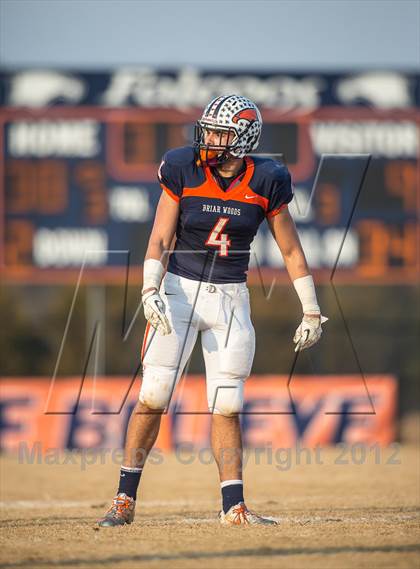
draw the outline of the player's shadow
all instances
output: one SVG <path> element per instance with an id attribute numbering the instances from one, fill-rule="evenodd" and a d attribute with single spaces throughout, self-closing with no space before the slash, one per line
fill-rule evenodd
<path id="1" fill-rule="evenodd" d="M 39 566 L 46 567 L 62 567 L 80 565 L 87 566 L 112 566 L 126 562 L 137 562 L 170 561 L 198 559 L 237 558 L 253 557 L 258 558 L 302 556 L 309 555 L 329 555 L 362 553 L 366 554 L 385 553 L 401 553 L 420 552 L 420 544 L 390 545 L 379 546 L 360 546 L 305 548 L 300 547 L 288 548 L 276 548 L 266 547 L 247 549 L 208 552 L 204 551 L 195 551 L 172 554 L 119 555 L 95 559 L 74 558 L 66 560 L 36 560 L 30 559 L 22 561 L 6 563 L 1 566 L 5 569 Z M 282 531 L 279 525 L 276 530 Z"/>

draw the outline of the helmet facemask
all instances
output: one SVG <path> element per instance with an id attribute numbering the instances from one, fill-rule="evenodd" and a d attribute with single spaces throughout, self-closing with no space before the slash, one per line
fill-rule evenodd
<path id="1" fill-rule="evenodd" d="M 232 127 L 224 127 L 210 124 L 202 120 L 196 122 L 194 129 L 194 145 L 199 151 L 200 158 L 201 162 L 212 166 L 226 162 L 232 156 L 230 152 L 234 149 L 238 139 L 238 135 L 236 129 Z M 212 143 L 206 143 L 206 136 L 209 131 L 216 133 Z M 228 144 L 222 140 L 228 141 L 231 139 Z M 217 141 L 217 134 L 218 136 L 218 144 Z M 216 138 L 216 144 L 214 141 Z"/>

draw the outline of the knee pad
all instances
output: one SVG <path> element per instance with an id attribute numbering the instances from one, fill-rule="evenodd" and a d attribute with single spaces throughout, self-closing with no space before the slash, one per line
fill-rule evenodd
<path id="1" fill-rule="evenodd" d="M 143 372 L 143 377 L 142 384 L 138 400 L 152 410 L 164 409 L 169 405 L 172 394 L 175 389 L 176 375 L 176 369 L 160 368 L 152 366 L 145 366 Z"/>
<path id="2" fill-rule="evenodd" d="M 208 405 L 210 412 L 227 416 L 231 416 L 240 413 L 243 407 L 244 379 L 226 380 L 213 380 L 208 388 Z"/>

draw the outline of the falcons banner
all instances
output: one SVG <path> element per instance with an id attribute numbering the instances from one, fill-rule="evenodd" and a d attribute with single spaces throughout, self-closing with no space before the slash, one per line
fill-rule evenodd
<path id="1" fill-rule="evenodd" d="M 328 106 L 364 106 L 382 110 L 414 108 L 420 106 L 420 74 L 389 71 L 366 71 L 358 73 L 289 72 L 275 71 L 262 73 L 251 70 L 245 72 L 203 71 L 189 67 L 169 70 L 158 70 L 147 67 L 135 68 L 123 68 L 107 73 L 65 72 L 47 69 L 0 72 L 1 89 L 0 94 L 0 105 L 5 106 L 39 108 L 51 105 L 120 107 L 135 106 L 149 108 L 156 107 L 185 109 L 205 106 L 212 98 L 224 93 L 237 93 L 252 99 L 258 106 L 286 110 L 297 108 L 312 109 Z"/>

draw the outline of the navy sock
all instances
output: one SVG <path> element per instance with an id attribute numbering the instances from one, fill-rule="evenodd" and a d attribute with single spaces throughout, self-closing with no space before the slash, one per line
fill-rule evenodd
<path id="1" fill-rule="evenodd" d="M 221 487 L 223 503 L 223 510 L 225 514 L 227 513 L 230 508 L 240 502 L 244 502 L 243 487 L 243 482 L 240 480 L 229 480 L 221 483 Z"/>
<path id="2" fill-rule="evenodd" d="M 124 493 L 128 496 L 133 498 L 136 500 L 138 486 L 142 472 L 142 468 L 136 468 L 126 467 L 122 466 L 120 472 L 120 478 L 119 482 L 118 493 Z"/>

